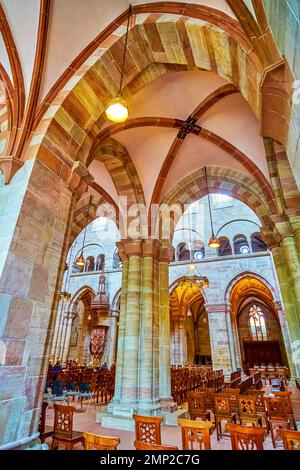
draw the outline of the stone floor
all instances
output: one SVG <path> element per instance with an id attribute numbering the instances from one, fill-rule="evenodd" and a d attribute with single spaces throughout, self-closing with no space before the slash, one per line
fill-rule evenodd
<path id="1" fill-rule="evenodd" d="M 74 430 L 81 431 L 86 431 L 102 435 L 118 437 L 121 441 L 118 449 L 123 450 L 129 450 L 134 449 L 133 443 L 134 441 L 134 433 L 132 432 L 106 428 L 101 427 L 101 425 L 95 422 L 96 418 L 96 414 L 101 408 L 101 406 L 97 406 L 97 410 L 95 410 L 94 405 L 87 406 L 87 403 L 81 411 L 79 404 L 74 414 Z M 168 445 L 174 445 L 181 449 L 181 433 L 179 427 L 171 426 L 162 426 L 162 443 Z M 211 440 L 212 450 L 231 450 L 231 443 L 229 434 L 225 434 L 220 441 L 217 441 L 216 432 L 214 430 Z M 292 393 L 292 401 L 296 420 L 298 425 L 298 429 L 300 429 L 300 392 L 293 388 L 289 388 Z M 50 404 L 47 411 L 47 417 L 46 424 L 52 426 L 54 418 L 53 406 Z M 273 450 L 273 448 L 270 435 L 267 435 L 264 444 L 265 450 Z M 281 441 L 278 441 L 276 450 L 284 450 Z M 80 450 L 82 449 L 81 444 L 79 444 L 74 448 Z M 50 447 L 51 445 L 51 438 L 46 441 Z M 265 392 L 269 392 L 267 388 Z"/>

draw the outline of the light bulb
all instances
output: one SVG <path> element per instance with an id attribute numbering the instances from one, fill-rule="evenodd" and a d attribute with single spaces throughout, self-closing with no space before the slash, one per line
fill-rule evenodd
<path id="1" fill-rule="evenodd" d="M 128 107 L 126 102 L 123 98 L 119 97 L 115 97 L 109 104 L 105 112 L 107 119 L 117 123 L 126 121 L 128 119 L 129 115 Z"/>
<path id="2" fill-rule="evenodd" d="M 220 248 L 220 242 L 218 238 L 213 235 L 212 236 L 209 241 L 208 246 L 211 248 Z"/>

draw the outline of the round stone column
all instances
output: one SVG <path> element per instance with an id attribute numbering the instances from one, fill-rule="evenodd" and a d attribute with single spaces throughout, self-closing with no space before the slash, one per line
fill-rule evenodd
<path id="1" fill-rule="evenodd" d="M 172 317 L 172 333 L 173 365 L 179 365 L 181 366 L 187 364 L 187 344 L 185 322 L 185 317 L 182 315 L 177 315 Z"/>
<path id="2" fill-rule="evenodd" d="M 210 338 L 213 368 L 214 370 L 223 369 L 225 375 L 233 370 L 233 366 L 231 354 L 231 344 L 230 335 L 228 329 L 227 318 L 228 312 L 228 308 L 226 304 L 206 304 L 205 307 L 208 313 Z"/>

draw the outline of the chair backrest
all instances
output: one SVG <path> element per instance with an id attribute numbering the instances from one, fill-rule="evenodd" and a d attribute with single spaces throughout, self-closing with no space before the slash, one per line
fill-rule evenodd
<path id="1" fill-rule="evenodd" d="M 79 385 L 79 392 L 84 393 L 89 393 L 90 389 L 90 387 L 88 383 L 86 382 L 81 382 Z"/>
<path id="2" fill-rule="evenodd" d="M 256 403 L 256 396 L 246 395 L 244 396 L 239 396 L 238 399 L 239 413 L 241 417 L 248 418 L 257 418 L 257 412 L 255 403 Z"/>
<path id="3" fill-rule="evenodd" d="M 218 415 L 222 415 L 227 416 L 231 414 L 231 410 L 230 397 L 228 394 L 216 394 L 214 399 L 215 409 L 215 413 Z"/>
<path id="4" fill-rule="evenodd" d="M 214 403 L 215 392 L 214 389 L 210 388 L 203 388 L 201 392 L 205 394 L 205 407 L 206 409 L 210 409 L 213 411 L 215 406 Z"/>
<path id="5" fill-rule="evenodd" d="M 74 392 L 76 389 L 74 382 L 70 381 L 67 382 L 65 387 L 67 392 Z"/>
<path id="6" fill-rule="evenodd" d="M 271 393 L 273 393 L 275 397 L 283 398 L 286 411 L 287 414 L 293 414 L 293 410 L 291 400 L 291 392 L 287 391 L 275 391 Z"/>
<path id="7" fill-rule="evenodd" d="M 290 430 L 286 430 L 280 429 L 279 432 L 283 440 L 284 448 L 286 450 L 300 450 L 300 432 L 298 431 Z"/>
<path id="8" fill-rule="evenodd" d="M 54 410 L 55 414 L 54 421 L 54 434 L 58 434 L 63 435 L 68 438 L 72 438 L 73 424 L 73 413 L 75 408 L 71 406 L 65 405 L 54 404 Z"/>
<path id="9" fill-rule="evenodd" d="M 86 432 L 83 433 L 84 442 L 84 446 L 85 450 L 117 450 L 117 446 L 119 445 L 120 441 L 120 439 L 115 437 L 103 436 L 90 433 Z"/>
<path id="10" fill-rule="evenodd" d="M 52 394 L 58 396 L 64 395 L 63 394 L 63 386 L 61 381 L 57 379 L 53 382 Z"/>
<path id="11" fill-rule="evenodd" d="M 265 401 L 267 408 L 268 416 L 270 420 L 280 420 L 287 421 L 287 415 L 285 407 L 285 403 L 283 398 L 275 397 L 277 398 L 267 397 L 266 396 Z"/>
<path id="12" fill-rule="evenodd" d="M 182 450 L 211 450 L 210 433 L 212 426 L 212 422 L 208 421 L 198 421 L 183 419 L 178 419 L 178 424 L 180 425 L 182 433 Z"/>
<path id="13" fill-rule="evenodd" d="M 39 421 L 38 431 L 39 433 L 43 433 L 45 432 L 45 428 L 46 412 L 48 406 L 48 402 L 47 401 L 43 401 L 42 403 L 40 416 Z"/>
<path id="14" fill-rule="evenodd" d="M 163 420 L 163 417 L 155 417 L 145 416 L 133 414 L 133 418 L 135 422 L 135 440 L 147 443 L 157 444 L 161 444 L 161 430 L 160 426 Z"/>
<path id="15" fill-rule="evenodd" d="M 178 450 L 178 447 L 174 446 L 163 445 L 147 443 L 139 441 L 135 441 L 134 444 L 136 450 L 155 450 L 159 451 L 164 450 Z"/>
<path id="16" fill-rule="evenodd" d="M 187 394 L 188 404 L 188 410 L 191 415 L 200 415 L 204 413 L 206 408 L 205 405 L 205 393 L 203 392 L 191 392 Z"/>
<path id="17" fill-rule="evenodd" d="M 232 450 L 247 450 L 245 451 L 254 450 L 264 450 L 263 445 L 263 438 L 265 429 L 261 427 L 245 426 L 232 424 L 227 424 L 226 428 L 230 433 L 232 446 Z"/>

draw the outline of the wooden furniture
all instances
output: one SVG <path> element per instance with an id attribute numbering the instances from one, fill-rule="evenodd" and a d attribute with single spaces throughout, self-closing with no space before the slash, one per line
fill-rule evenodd
<path id="1" fill-rule="evenodd" d="M 231 388 L 224 388 L 223 393 L 224 394 L 228 395 L 229 397 L 231 409 L 233 412 L 238 413 L 239 411 L 239 409 L 238 398 L 240 394 L 240 390 L 239 389 Z"/>
<path id="2" fill-rule="evenodd" d="M 229 395 L 225 394 L 220 394 L 215 396 L 214 400 L 215 406 L 215 424 L 217 432 L 217 439 L 219 440 L 222 435 L 222 421 L 226 421 L 228 423 L 236 423 L 236 413 L 231 409 L 230 399 Z"/>
<path id="3" fill-rule="evenodd" d="M 182 450 L 211 450 L 210 435 L 212 427 L 212 422 L 208 421 L 196 421 L 184 419 L 178 419 L 178 424 L 180 425 L 182 433 Z"/>
<path id="4" fill-rule="evenodd" d="M 52 437 L 52 444 L 51 449 L 57 449 L 59 444 L 63 444 L 66 450 L 72 450 L 75 444 L 79 442 L 83 442 L 83 437 L 82 433 L 77 431 L 73 431 L 73 419 L 74 407 L 62 405 L 54 404 L 55 417 L 54 420 L 54 431 Z"/>
<path id="5" fill-rule="evenodd" d="M 226 428 L 230 433 L 232 448 L 232 450 L 244 450 L 248 451 L 253 450 L 264 450 L 263 445 L 264 428 L 260 427 L 255 427 L 245 426 L 233 424 L 227 424 Z"/>
<path id="6" fill-rule="evenodd" d="M 279 432 L 282 438 L 284 447 L 284 450 L 300 450 L 300 432 L 298 431 L 281 429 Z"/>
<path id="7" fill-rule="evenodd" d="M 155 450 L 159 451 L 166 450 L 178 450 L 178 447 L 172 446 L 155 444 L 147 443 L 139 441 L 135 441 L 134 444 L 136 450 L 143 450 L 141 451 L 150 450 Z"/>
<path id="8" fill-rule="evenodd" d="M 120 439 L 115 437 L 111 437 L 98 435 L 90 433 L 84 432 L 83 434 L 84 442 L 84 446 L 85 450 L 117 450 L 117 446 L 119 445 L 120 441 Z"/>
<path id="9" fill-rule="evenodd" d="M 282 429 L 289 429 L 289 421 L 286 412 L 285 403 L 283 398 L 276 398 L 266 397 L 265 400 L 267 410 L 269 425 L 272 441 L 273 447 L 276 448 L 276 441 L 279 435 L 279 431 Z"/>
<path id="10" fill-rule="evenodd" d="M 285 409 L 290 422 L 293 426 L 294 430 L 297 430 L 297 428 L 293 410 L 291 399 L 291 392 L 287 391 L 279 391 L 275 392 L 276 391 L 272 392 L 275 397 L 283 398 L 284 399 Z"/>
<path id="11" fill-rule="evenodd" d="M 48 401 L 43 401 L 42 404 L 40 417 L 39 421 L 38 432 L 40 433 L 40 437 L 41 443 L 44 443 L 46 439 L 52 436 L 53 434 L 53 426 L 47 426 L 45 425 L 46 417 L 46 413 L 48 405 Z"/>
<path id="12" fill-rule="evenodd" d="M 135 422 L 135 441 L 138 441 L 146 443 L 155 444 L 161 444 L 161 430 L 160 426 L 163 420 L 163 417 L 153 417 L 145 416 L 134 414 L 133 418 Z"/>
<path id="13" fill-rule="evenodd" d="M 213 388 L 204 388 L 203 387 L 202 392 L 205 393 L 205 406 L 206 410 L 210 411 L 211 415 L 212 413 L 213 421 L 215 420 L 214 416 L 215 410 L 215 406 L 214 401 L 215 393 Z"/>
<path id="14" fill-rule="evenodd" d="M 255 405 L 257 413 L 260 418 L 262 418 L 264 427 L 266 428 L 267 432 L 269 432 L 269 425 L 265 402 L 264 397 L 264 391 L 262 390 L 250 390 L 246 393 L 253 396 L 255 396 Z"/>
<path id="15" fill-rule="evenodd" d="M 187 394 L 188 402 L 188 409 L 191 421 L 192 420 L 196 420 L 198 417 L 202 420 L 210 420 L 210 413 L 206 408 L 205 397 L 205 393 L 203 392 L 191 392 Z"/>
<path id="16" fill-rule="evenodd" d="M 240 424 L 243 425 L 250 423 L 255 426 L 260 425 L 261 427 L 262 423 L 261 417 L 258 414 L 256 408 L 255 401 L 256 403 L 256 396 L 246 395 L 244 396 L 239 396 L 238 398 L 239 414 Z"/>

